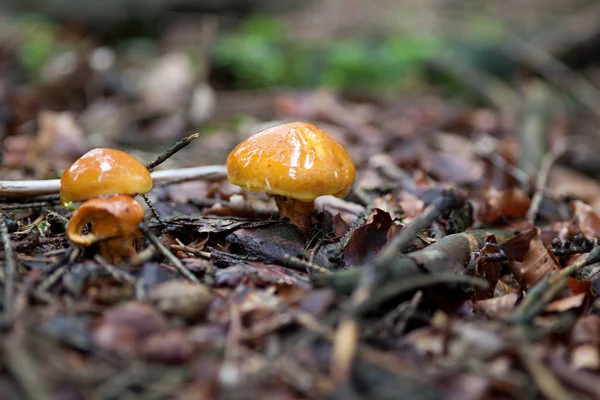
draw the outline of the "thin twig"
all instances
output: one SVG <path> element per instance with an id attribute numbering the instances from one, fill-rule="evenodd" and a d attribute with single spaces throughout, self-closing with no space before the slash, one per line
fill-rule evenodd
<path id="1" fill-rule="evenodd" d="M 11 374 L 18 382 L 25 394 L 27 399 L 32 400 L 50 400 L 52 397 L 48 388 L 47 382 L 44 381 L 38 369 L 30 355 L 26 352 L 22 345 L 13 338 L 7 341 L 2 344 L 3 363 L 5 368 L 9 370 Z"/>
<path id="2" fill-rule="evenodd" d="M 192 141 L 200 136 L 199 132 L 188 136 L 178 141 L 164 152 L 161 154 L 154 160 L 146 165 L 147 169 L 151 171 L 156 167 L 161 164 L 180 150 L 184 148 L 189 145 Z"/>
<path id="3" fill-rule="evenodd" d="M 196 180 L 201 180 L 212 181 L 226 179 L 226 167 L 223 165 L 210 165 L 205 166 L 155 171 L 150 174 L 155 184 L 168 184 Z M 0 198 L 25 198 L 35 196 L 58 194 L 60 189 L 60 179 L 53 179 L 51 180 L 30 180 L 8 181 L 0 181 Z"/>
<path id="4" fill-rule="evenodd" d="M 199 256 L 208 259 L 212 258 L 211 257 L 211 253 L 209 252 L 199 250 L 183 245 L 172 245 L 169 247 L 173 250 L 182 251 L 191 254 Z"/>
<path id="5" fill-rule="evenodd" d="M 315 272 L 323 274 L 331 274 L 331 271 L 325 268 L 315 264 L 290 255 L 286 253 L 283 255 L 283 259 L 290 263 L 294 264 L 299 269 L 303 268 Z"/>
<path id="6" fill-rule="evenodd" d="M 160 215 L 157 210 L 148 197 L 144 194 L 140 194 L 140 196 L 145 202 L 149 208 L 151 212 L 154 217 L 163 228 L 166 228 L 167 226 L 165 222 L 160 216 Z"/>
<path id="7" fill-rule="evenodd" d="M 0 205 L 0 210 L 12 210 L 27 209 L 42 208 L 54 205 L 58 203 L 58 198 L 56 202 L 47 202 L 49 201 L 37 202 L 25 203 L 13 204 L 3 205 L 5 204 Z"/>
<path id="8" fill-rule="evenodd" d="M 544 194 L 550 170 L 552 166 L 562 155 L 566 149 L 566 144 L 563 142 L 552 151 L 545 155 L 542 160 L 539 173 L 537 175 L 535 185 L 535 192 L 526 215 L 529 223 L 533 226 L 539 210 Z"/>
<path id="9" fill-rule="evenodd" d="M 547 366 L 543 362 L 538 359 L 527 342 L 524 340 L 515 347 L 523 364 L 530 374 L 542 393 L 550 400 L 568 400 L 574 397 L 563 387 L 555 376 Z"/>
<path id="10" fill-rule="evenodd" d="M 149 241 L 156 247 L 158 251 L 170 261 L 178 272 L 191 281 L 197 284 L 200 284 L 200 282 L 196 276 L 194 276 L 168 248 L 160 242 L 160 240 L 155 235 L 151 233 L 148 227 L 145 224 L 141 223 L 138 226 L 140 230 Z"/>
<path id="11" fill-rule="evenodd" d="M 94 256 L 94 260 L 109 272 L 115 280 L 128 283 L 135 286 L 137 282 L 136 277 L 121 269 L 116 268 L 104 259 L 99 253 Z"/>
<path id="12" fill-rule="evenodd" d="M 2 243 L 4 251 L 5 271 L 4 280 L 4 289 L 3 310 L 2 323 L 6 326 L 10 327 L 12 325 L 14 296 L 14 283 L 16 268 L 16 261 L 9 235 L 8 228 L 4 214 L 0 212 L 0 239 Z"/>

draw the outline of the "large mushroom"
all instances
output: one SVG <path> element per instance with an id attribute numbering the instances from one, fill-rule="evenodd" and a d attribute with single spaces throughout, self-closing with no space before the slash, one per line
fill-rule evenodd
<path id="1" fill-rule="evenodd" d="M 104 258 L 114 263 L 135 253 L 135 242 L 139 237 L 138 225 L 143 219 L 143 209 L 133 196 L 148 192 L 152 187 L 152 181 L 149 170 L 133 157 L 123 152 L 112 149 L 94 149 L 79 158 L 61 177 L 60 200 L 66 207 L 74 201 L 85 201 L 74 213 L 67 226 L 67 236 L 74 245 L 87 247 L 97 243 Z M 82 233 L 87 224 L 91 224 L 89 233 Z"/>
<path id="2" fill-rule="evenodd" d="M 324 131 L 312 124 L 305 122 L 293 122 L 265 129 L 249 137 L 240 143 L 232 150 L 227 159 L 227 175 L 230 182 L 250 191 L 263 191 L 275 197 L 281 217 L 287 218 L 305 233 L 309 231 L 311 218 L 314 208 L 314 199 L 323 195 L 333 195 L 337 197 L 344 197 L 349 193 L 355 178 L 355 167 L 350 157 L 344 148 Z"/>

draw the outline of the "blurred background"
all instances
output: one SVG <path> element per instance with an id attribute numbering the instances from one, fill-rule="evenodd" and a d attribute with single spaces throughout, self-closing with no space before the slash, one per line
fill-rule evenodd
<path id="1" fill-rule="evenodd" d="M 589 0 L 416 1 L 398 0 L 180 0 L 4 0 L 0 2 L 0 137 L 2 141 L 2 173 L 5 179 L 27 177 L 54 177 L 86 149 L 99 146 L 132 148 L 142 159 L 196 130 L 203 133 L 202 141 L 180 162 L 187 166 L 223 162 L 228 150 L 244 135 L 271 121 L 281 119 L 320 120 L 343 132 L 344 140 L 361 146 L 354 154 L 358 164 L 379 152 L 398 152 L 398 144 L 425 131 L 449 130 L 471 136 L 481 132 L 497 137 L 535 131 L 535 123 L 559 127 L 563 135 L 582 135 L 582 149 L 572 153 L 568 161 L 593 175 L 600 170 L 594 158 L 599 116 L 600 3 Z"/>

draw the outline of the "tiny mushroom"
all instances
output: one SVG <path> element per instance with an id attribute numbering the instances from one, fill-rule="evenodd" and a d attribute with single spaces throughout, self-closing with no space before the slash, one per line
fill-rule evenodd
<path id="1" fill-rule="evenodd" d="M 60 199 L 63 205 L 68 206 L 74 201 L 82 201 L 103 195 L 124 194 L 135 196 L 137 194 L 148 192 L 152 187 L 152 179 L 147 168 L 136 159 L 130 155 L 121 151 L 113 149 L 98 148 L 88 152 L 78 159 L 66 170 L 61 179 L 60 186 Z"/>
<path id="2" fill-rule="evenodd" d="M 344 148 L 324 131 L 312 124 L 305 122 L 293 122 L 265 129 L 249 137 L 240 143 L 232 150 L 227 159 L 227 175 L 230 182 L 250 191 L 262 191 L 275 196 L 281 217 L 287 218 L 306 234 L 310 229 L 310 223 L 314 207 L 314 199 L 323 195 L 333 195 L 337 197 L 344 197 L 349 193 L 355 178 L 355 167 L 350 157 Z"/>
<path id="3" fill-rule="evenodd" d="M 60 196 L 61 201 L 66 207 L 74 201 L 85 201 L 74 213 L 67 226 L 67 236 L 74 245 L 85 247 L 98 243 L 103 257 L 114 263 L 135 253 L 135 242 L 140 236 L 138 225 L 143 219 L 143 210 L 140 204 L 133 198 L 136 194 L 145 193 L 152 188 L 152 181 L 149 170 L 133 157 L 123 152 L 112 149 L 94 149 L 84 155 L 65 171 L 61 179 Z M 88 223 L 92 225 L 88 234 L 81 233 Z"/>
<path id="4" fill-rule="evenodd" d="M 86 247 L 98 243 L 100 252 L 105 259 L 112 262 L 117 262 L 123 258 L 128 258 L 135 253 L 135 241 L 141 236 L 137 225 L 142 222 L 144 214 L 143 207 L 133 198 L 126 195 L 116 195 L 104 198 L 93 198 L 83 203 L 75 212 L 68 223 L 66 232 L 69 239 L 75 245 Z M 88 224 L 92 224 L 89 233 L 82 233 L 83 228 Z"/>

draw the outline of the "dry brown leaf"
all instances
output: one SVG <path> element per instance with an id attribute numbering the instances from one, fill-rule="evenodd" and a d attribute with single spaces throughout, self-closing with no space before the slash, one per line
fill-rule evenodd
<path id="1" fill-rule="evenodd" d="M 578 280 L 571 277 L 567 277 L 566 283 L 570 290 L 575 294 L 591 294 L 591 281 L 587 280 Z"/>
<path id="2" fill-rule="evenodd" d="M 600 184 L 597 180 L 583 174 L 575 170 L 562 165 L 554 165 L 551 170 L 548 181 L 548 187 L 556 197 L 566 197 L 577 198 L 592 206 L 592 208 L 596 213 L 600 213 Z"/>
<path id="3" fill-rule="evenodd" d="M 579 227 L 581 233 L 590 238 L 600 237 L 600 216 L 594 212 L 591 206 L 579 200 L 575 200 L 572 204 L 574 217 L 573 217 Z"/>
<path id="4" fill-rule="evenodd" d="M 487 315 L 491 317 L 500 317 L 508 315 L 514 309 L 518 299 L 519 295 L 515 293 L 511 293 L 506 295 L 492 298 L 484 300 L 478 301 L 474 304 L 475 309 L 483 312 Z"/>
<path id="5" fill-rule="evenodd" d="M 585 294 L 581 293 L 573 296 L 571 296 L 557 300 L 548 304 L 545 309 L 546 312 L 562 312 L 567 311 L 571 309 L 581 307 L 584 303 L 585 298 Z"/>
<path id="6" fill-rule="evenodd" d="M 481 201 L 474 201 L 475 213 L 474 213 L 476 221 L 483 225 L 496 223 L 504 219 L 514 219 L 524 217 L 528 210 L 531 201 L 527 194 L 517 187 L 502 191 L 498 191 L 492 187 L 486 190 Z"/>
<path id="7" fill-rule="evenodd" d="M 571 355 L 570 363 L 573 368 L 578 369 L 585 369 L 598 370 L 600 367 L 600 350 L 597 345 L 584 344 L 576 347 L 572 350 Z"/>
<path id="8" fill-rule="evenodd" d="M 511 261 L 510 268 L 518 282 L 523 286 L 530 288 L 541 279 L 554 272 L 560 270 L 560 264 L 550 249 L 545 247 L 540 238 L 540 232 L 539 228 L 533 228 L 534 231 L 531 237 L 528 250 L 524 257 L 523 262 Z"/>
<path id="9" fill-rule="evenodd" d="M 375 257 L 378 253 L 388 241 L 388 232 L 395 224 L 388 212 L 375 208 L 364 224 L 358 228 L 353 232 L 347 245 L 343 253 L 343 257 L 346 264 L 352 266 L 367 262 Z"/>

